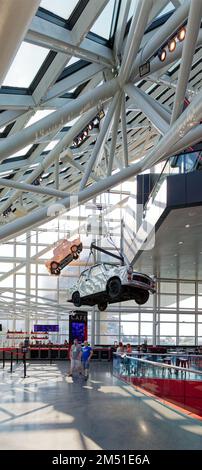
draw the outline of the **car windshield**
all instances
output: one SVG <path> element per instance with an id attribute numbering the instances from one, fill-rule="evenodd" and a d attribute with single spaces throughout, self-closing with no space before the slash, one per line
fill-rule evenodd
<path id="1" fill-rule="evenodd" d="M 119 265 L 110 263 L 103 263 L 104 268 L 107 270 L 111 270 L 112 268 L 119 267 Z"/>
<path id="2" fill-rule="evenodd" d="M 95 265 L 95 266 L 91 268 L 91 272 L 94 277 L 95 274 L 95 276 L 101 273 L 99 272 L 102 272 L 102 268 L 101 265 Z"/>

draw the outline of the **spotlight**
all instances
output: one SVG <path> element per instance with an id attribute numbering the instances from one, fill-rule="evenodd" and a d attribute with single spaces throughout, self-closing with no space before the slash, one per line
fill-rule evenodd
<path id="1" fill-rule="evenodd" d="M 91 130 L 92 130 L 94 126 L 92 121 L 90 124 L 89 122 L 88 129 Z"/>
<path id="2" fill-rule="evenodd" d="M 94 120 L 93 119 L 93 123 L 96 127 L 99 123 L 100 121 L 100 119 L 96 116 Z"/>
<path id="3" fill-rule="evenodd" d="M 73 144 L 74 147 L 77 147 L 78 143 L 78 139 L 74 139 Z"/>
<path id="4" fill-rule="evenodd" d="M 186 29 L 187 28 L 183 27 L 178 31 L 177 36 L 177 38 L 180 42 L 184 40 L 185 38 L 186 33 Z"/>
<path id="5" fill-rule="evenodd" d="M 78 139 L 78 143 L 79 145 L 82 141 L 83 140 L 81 136 L 80 135 Z"/>
<path id="6" fill-rule="evenodd" d="M 172 38 L 168 43 L 168 48 L 170 52 L 173 52 L 175 50 L 176 46 L 176 42 L 175 38 Z"/>
<path id="7" fill-rule="evenodd" d="M 86 128 L 83 133 L 86 138 L 88 135 L 88 130 Z"/>
<path id="8" fill-rule="evenodd" d="M 166 50 L 164 49 L 160 49 L 158 52 L 158 57 L 162 62 L 165 61 L 166 57 Z"/>

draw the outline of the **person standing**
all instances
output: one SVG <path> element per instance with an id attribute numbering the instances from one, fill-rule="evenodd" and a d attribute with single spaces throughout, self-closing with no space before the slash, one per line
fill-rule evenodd
<path id="1" fill-rule="evenodd" d="M 82 353 L 81 349 L 81 345 L 79 344 L 77 339 L 74 339 L 74 341 L 71 347 L 70 352 L 70 359 L 71 363 L 70 372 L 68 375 L 70 378 L 72 375 L 74 370 L 79 371 L 81 374 L 81 357 Z"/>
<path id="2" fill-rule="evenodd" d="M 83 373 L 86 381 L 88 379 L 89 373 L 89 366 L 91 358 L 93 354 L 93 349 L 89 346 L 88 341 L 84 341 L 84 345 L 82 348 L 82 353 L 81 360 L 83 368 Z"/>

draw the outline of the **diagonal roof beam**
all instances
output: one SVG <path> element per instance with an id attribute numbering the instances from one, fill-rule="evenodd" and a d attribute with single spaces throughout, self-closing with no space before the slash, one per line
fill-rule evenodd
<path id="1" fill-rule="evenodd" d="M 0 37 L 1 51 L 0 74 L 0 86 L 1 86 L 13 60 L 27 31 L 29 23 L 36 12 L 40 3 L 40 0 L 32 0 L 32 2 L 22 2 L 22 0 L 15 0 L 15 8 L 13 4 L 13 0 L 8 0 L 1 2 L 1 20 Z M 16 21 L 16 11 L 18 16 L 18 21 Z"/>
<path id="2" fill-rule="evenodd" d="M 202 92 L 199 92 L 197 96 L 193 98 L 192 102 L 174 124 L 170 127 L 168 131 L 153 149 L 147 153 L 144 158 L 129 167 L 125 168 L 109 177 L 105 178 L 82 190 L 78 194 L 78 204 L 81 204 L 112 187 L 117 185 L 140 172 L 149 168 L 158 162 L 164 159 L 168 148 L 171 148 L 178 140 L 180 135 L 184 135 L 192 128 L 193 124 L 198 122 L 202 117 Z M 0 239 L 4 241 L 12 238 L 14 234 L 21 233 L 34 225 L 44 223 L 52 219 L 47 216 L 47 208 L 42 208 L 37 211 L 8 224 L 0 229 Z M 68 209 L 70 208 L 70 197 L 63 199 L 64 206 Z"/>
<path id="3" fill-rule="evenodd" d="M 111 49 L 107 47 L 97 43 L 89 38 L 85 38 L 80 42 L 80 46 L 76 45 L 74 31 L 69 31 L 65 28 L 50 22 L 42 18 L 35 16 L 32 21 L 24 41 L 43 47 L 62 53 L 92 62 L 101 64 L 106 67 L 111 68 L 114 62 Z"/>
<path id="4" fill-rule="evenodd" d="M 116 148 L 117 136 L 118 131 L 120 114 L 122 101 L 121 99 L 121 95 L 120 93 L 118 98 L 117 96 L 117 101 L 116 108 L 114 114 L 113 124 L 112 131 L 111 142 L 109 156 L 108 162 L 107 175 L 110 176 L 112 172 L 114 159 L 115 155 Z"/>
<path id="5" fill-rule="evenodd" d="M 121 116 L 121 122 L 122 136 L 122 140 L 123 152 L 124 164 L 126 168 L 128 165 L 128 148 L 127 133 L 126 114 L 126 106 L 125 97 L 125 93 L 123 93 L 122 95 L 122 99 Z"/>
<path id="6" fill-rule="evenodd" d="M 112 96 L 118 87 L 118 83 L 117 79 L 114 79 L 80 96 L 58 110 L 39 120 L 16 134 L 12 136 L 8 136 L 3 142 L 0 142 L 0 160 L 3 160 L 11 154 L 25 147 L 25 146 L 38 141 L 43 136 L 51 134 L 54 131 L 60 130 L 64 125 L 66 123 L 79 116 L 83 112 L 93 108 L 98 103 L 104 102 Z"/>
<path id="7" fill-rule="evenodd" d="M 131 0 L 129 0 L 125 2 L 122 1 L 120 5 L 119 13 L 117 23 L 115 34 L 114 42 L 114 46 L 113 47 L 117 61 L 118 64 L 121 56 L 121 52 L 123 44 L 125 31 L 127 23 L 129 10 L 130 10 Z"/>
<path id="8" fill-rule="evenodd" d="M 145 93 L 138 88 L 131 84 L 127 84 L 124 88 L 126 92 L 134 101 L 135 105 L 137 104 L 138 106 L 151 122 L 156 129 L 163 135 L 167 132 L 169 125 L 169 113 L 156 101 L 149 95 Z M 164 118 L 167 117 L 167 119 Z"/>
<path id="9" fill-rule="evenodd" d="M 43 101 L 44 104 L 48 102 L 50 100 L 54 98 L 62 95 L 72 89 L 77 87 L 81 84 L 84 83 L 90 79 L 99 72 L 103 70 L 104 70 L 102 65 L 94 64 L 89 64 L 89 65 L 83 68 L 72 74 L 66 78 L 64 78 L 58 82 L 55 83 L 48 92 L 45 97 Z"/>
<path id="10" fill-rule="evenodd" d="M 116 93 L 108 109 L 107 114 L 105 117 L 103 124 L 94 147 L 90 158 L 86 165 L 85 170 L 85 172 L 82 178 L 80 185 L 80 190 L 84 188 L 87 183 L 94 166 L 102 147 L 104 146 L 106 135 L 112 119 L 116 106 L 118 97 L 118 93 Z"/>
<path id="11" fill-rule="evenodd" d="M 106 5 L 109 0 L 89 0 L 82 13 L 81 17 L 78 19 L 71 32 L 75 46 L 79 46 L 88 32 Z M 68 55 L 65 53 L 58 52 L 53 60 L 36 88 L 33 94 L 33 98 L 36 104 L 40 103 L 47 91 L 55 82 L 67 64 L 68 60 L 71 58 L 71 54 Z"/>
<path id="12" fill-rule="evenodd" d="M 124 51 L 121 65 L 119 73 L 119 81 L 121 85 L 127 81 L 131 71 L 132 64 L 136 57 L 139 50 L 140 45 L 147 23 L 149 15 L 154 0 L 139 0 L 131 24 Z"/>

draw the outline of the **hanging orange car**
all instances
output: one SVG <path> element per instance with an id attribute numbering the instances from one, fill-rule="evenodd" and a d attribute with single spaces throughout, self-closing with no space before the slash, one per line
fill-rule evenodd
<path id="1" fill-rule="evenodd" d="M 46 267 L 50 273 L 55 275 L 59 275 L 62 269 L 72 261 L 78 259 L 83 247 L 80 238 L 78 238 L 72 241 L 69 241 L 66 239 L 59 240 L 56 245 L 53 251 L 53 257 L 45 262 Z"/>

